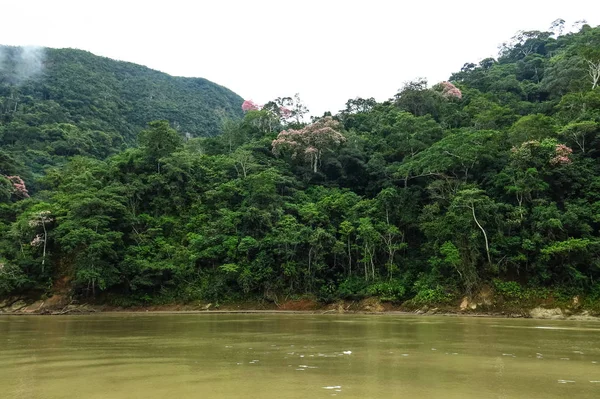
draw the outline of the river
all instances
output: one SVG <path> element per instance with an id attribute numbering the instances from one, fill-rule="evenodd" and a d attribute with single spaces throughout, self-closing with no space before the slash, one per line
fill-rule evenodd
<path id="1" fill-rule="evenodd" d="M 116 399 L 259 398 L 263 399 L 312 398 L 478 398 L 600 398 L 600 322 L 582 322 L 456 317 L 419 317 L 390 315 L 218 314 L 102 314 L 75 316 L 0 316 L 0 399 Z"/>

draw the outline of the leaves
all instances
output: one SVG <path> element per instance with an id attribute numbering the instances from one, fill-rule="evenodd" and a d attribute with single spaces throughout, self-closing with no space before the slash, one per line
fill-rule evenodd
<path id="1" fill-rule="evenodd" d="M 557 20 L 553 32 L 521 31 L 503 48 L 500 57 L 467 64 L 449 80 L 429 88 L 424 78 L 406 83 L 393 99 L 379 103 L 371 98 L 349 100 L 341 113 L 302 123 L 307 110 L 298 96 L 278 98 L 261 106 L 229 97 L 217 88 L 213 93 L 224 110 L 216 117 L 196 102 L 194 92 L 212 87 L 207 82 L 195 80 L 164 82 L 162 75 L 147 71 L 119 82 L 136 68 L 119 64 L 114 76 L 105 74 L 112 62 L 90 65 L 84 53 L 50 51 L 65 71 L 51 70 L 42 86 L 13 87 L 0 80 L 0 295 L 50 289 L 52 279 L 69 279 L 75 295 L 83 297 L 108 294 L 159 302 L 261 298 L 275 302 L 284 297 L 309 294 L 326 301 L 375 295 L 385 300 L 449 304 L 456 296 L 475 292 L 483 285 L 492 286 L 511 301 L 525 298 L 525 287 L 537 287 L 540 293 L 559 286 L 581 293 L 592 292 L 600 276 L 600 173 L 599 154 L 600 92 L 590 84 L 586 60 L 593 56 L 599 28 L 583 27 L 580 33 L 561 34 L 562 23 Z M 152 122 L 139 135 L 139 147 L 132 147 L 134 134 L 156 115 L 164 120 Z M 215 117 L 223 121 L 220 137 L 196 137 L 214 133 Z M 78 82 L 66 82 L 67 76 L 79 76 Z"/>

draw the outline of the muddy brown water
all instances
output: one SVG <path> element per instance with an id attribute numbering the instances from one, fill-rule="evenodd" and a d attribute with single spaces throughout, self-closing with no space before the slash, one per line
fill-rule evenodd
<path id="1" fill-rule="evenodd" d="M 0 399 L 51 399 L 74 398 L 102 399 L 207 398 L 435 398 L 600 398 L 600 322 L 585 322 L 445 317 L 280 314 L 188 315 L 101 314 L 80 316 L 30 317 L 0 316 Z"/>

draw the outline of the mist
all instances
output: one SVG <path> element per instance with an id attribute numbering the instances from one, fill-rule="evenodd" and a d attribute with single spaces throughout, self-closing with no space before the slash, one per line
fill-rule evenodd
<path id="1" fill-rule="evenodd" d="M 5 75 L 11 83 L 18 85 L 22 84 L 34 78 L 42 73 L 44 67 L 45 51 L 44 47 L 34 46 L 14 47 L 0 46 L 0 74 Z"/>
<path id="2" fill-rule="evenodd" d="M 5 48 L 4 46 L 0 46 L 0 73 L 2 73 L 4 72 L 5 58 L 6 58 L 5 53 Z"/>

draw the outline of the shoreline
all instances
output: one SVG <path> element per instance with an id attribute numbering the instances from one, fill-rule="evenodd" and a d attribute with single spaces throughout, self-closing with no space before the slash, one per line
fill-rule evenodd
<path id="1" fill-rule="evenodd" d="M 529 310 L 524 309 L 457 309 L 450 307 L 431 307 L 425 306 L 419 309 L 408 309 L 388 304 L 384 308 L 379 302 L 375 307 L 367 305 L 351 307 L 340 304 L 331 304 L 327 305 L 311 303 L 311 308 L 290 309 L 291 306 L 268 307 L 245 303 L 243 307 L 233 304 L 211 309 L 211 304 L 198 306 L 179 304 L 133 307 L 128 308 L 104 305 L 78 304 L 69 304 L 65 306 L 45 306 L 44 302 L 38 302 L 16 309 L 0 308 L 0 316 L 61 316 L 84 315 L 213 315 L 241 314 L 253 315 L 336 315 L 409 316 L 430 316 L 509 319 L 511 318 L 549 320 L 582 321 L 600 321 L 600 317 L 585 309 L 569 309 L 536 307 Z"/>
<path id="2" fill-rule="evenodd" d="M 166 310 L 162 311 L 152 310 L 140 311 L 125 310 L 119 311 L 112 310 L 108 311 L 96 311 L 65 313 L 42 313 L 4 312 L 0 313 L 0 318 L 7 317 L 51 317 L 64 316 L 68 317 L 77 316 L 92 316 L 96 315 L 115 316 L 119 315 L 126 316 L 140 316 L 144 315 L 153 316 L 157 316 L 194 315 L 199 316 L 222 315 L 260 315 L 277 316 L 275 315 L 298 316 L 308 315 L 315 316 L 361 316 L 384 317 L 392 316 L 413 317 L 432 317 L 465 318 L 506 319 L 521 319 L 555 321 L 600 322 L 600 317 L 587 315 L 575 315 L 556 318 L 550 317 L 516 317 L 511 315 L 486 313 L 437 313 L 431 314 L 399 311 L 377 312 L 369 312 L 363 311 L 340 313 L 312 311 L 258 310 L 227 310 L 205 311 L 200 310 L 196 311 L 176 311 Z"/>

